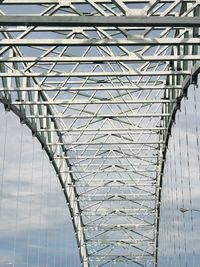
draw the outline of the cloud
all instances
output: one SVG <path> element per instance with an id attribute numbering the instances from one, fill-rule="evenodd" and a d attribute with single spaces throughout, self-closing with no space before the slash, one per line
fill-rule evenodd
<path id="1" fill-rule="evenodd" d="M 0 105 L 0 118 L 2 127 L 0 133 L 0 181 L 3 182 L 1 201 L 0 256 L 0 267 L 6 267 L 14 261 L 14 245 L 15 247 L 15 267 L 27 267 L 27 256 L 28 258 L 28 266 L 32 267 L 36 266 L 45 267 L 66 266 L 67 261 L 75 262 L 71 266 L 76 267 L 80 266 L 78 251 L 73 231 L 71 219 L 69 213 L 60 185 L 52 167 L 45 153 L 36 139 L 32 137 L 31 132 L 27 129 L 25 125 L 20 125 L 19 120 L 10 112 L 5 115 Z M 4 146 L 6 118 L 7 116 L 7 138 L 6 143 Z M 22 153 L 20 154 L 20 145 Z M 32 165 L 33 155 L 34 160 Z"/>
<path id="2" fill-rule="evenodd" d="M 189 93 L 189 99 L 182 102 L 182 109 L 181 113 L 177 114 L 176 120 L 169 143 L 169 148 L 167 154 L 167 159 L 165 167 L 165 174 L 163 179 L 163 183 L 161 207 L 161 213 L 159 245 L 159 266 L 188 266 L 197 266 L 200 261 L 199 250 L 199 237 L 200 227 L 199 223 L 200 217 L 200 212 L 189 211 L 184 214 L 180 212 L 180 207 L 199 209 L 200 193 L 199 167 L 197 141 L 197 137 L 200 141 L 200 105 L 197 106 L 197 122 L 195 118 L 195 113 L 193 92 L 193 88 L 190 88 Z M 185 105 L 187 110 L 187 126 L 186 128 Z M 196 91 L 196 96 L 198 100 L 200 98 L 200 94 Z M 198 128 L 198 137 L 196 133 L 196 124 Z M 180 161 L 180 150 L 182 156 Z M 193 259 L 196 263 L 192 265 Z M 176 153 L 174 156 L 174 146 Z M 188 157 L 187 151 L 189 151 L 189 155 Z M 178 145 L 181 141 L 181 146 Z M 179 134 L 181 139 L 179 141 Z"/>

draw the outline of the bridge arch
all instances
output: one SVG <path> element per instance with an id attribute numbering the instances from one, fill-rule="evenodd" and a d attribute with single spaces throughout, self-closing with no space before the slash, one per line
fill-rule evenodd
<path id="1" fill-rule="evenodd" d="M 57 174 L 70 211 L 80 253 L 82 266 L 86 267 L 90 265 L 90 258 L 94 258 L 94 263 L 106 264 L 115 261 L 124 262 L 129 261 L 145 267 L 148 262 L 157 267 L 157 256 L 162 178 L 166 150 L 171 127 L 183 96 L 187 94 L 187 89 L 191 83 L 197 83 L 197 76 L 199 72 L 198 38 L 196 37 L 199 21 L 194 17 L 199 15 L 199 7 L 190 3 L 182 5 L 178 13 L 187 14 L 186 8 L 191 7 L 187 17 L 163 18 L 164 29 L 159 29 L 160 22 L 156 16 L 140 17 L 136 19 L 112 17 L 95 19 L 82 16 L 80 18 L 52 16 L 43 17 L 47 14 L 65 10 L 65 4 L 55 1 L 36 1 L 40 8 L 46 6 L 44 13 L 41 12 L 39 17 L 1 16 L 0 21 L 5 39 L 1 41 L 1 85 L 0 100 L 7 110 L 12 110 L 30 129 L 45 150 Z M 151 29 L 152 34 L 149 39 L 144 36 L 135 38 L 121 38 L 125 31 L 128 32 L 129 27 L 133 30 L 143 27 Z M 138 241 L 133 245 L 129 239 L 123 240 L 122 235 L 125 228 Z M 117 248 L 122 245 L 132 247 L 127 255 L 119 255 Z M 16 27 L 15 32 L 22 31 L 21 38 L 13 38 L 8 27 Z M 50 39 L 39 39 L 38 32 L 50 32 Z M 114 241 L 109 234 L 118 229 L 120 238 Z M 54 34 L 63 35 L 63 30 L 70 39 L 54 39 Z M 139 44 L 142 54 L 135 49 L 130 52 L 126 46 L 136 46 Z M 38 51 L 32 56 L 23 56 L 29 48 L 31 53 L 33 48 Z M 6 0 L 5 5 L 9 9 L 15 1 Z M 126 15 L 129 10 L 120 2 L 121 9 Z M 88 251 L 89 243 L 96 245 L 97 249 Z M 107 15 L 93 4 L 89 3 L 102 15 Z M 167 35 L 175 28 L 175 35 L 171 39 Z M 94 33 L 93 24 L 98 34 L 98 38 L 92 38 Z M 153 37 L 159 30 L 163 33 L 158 38 Z M 30 33 L 38 38 L 23 38 Z M 136 229 L 144 227 L 147 235 Z M 78 57 L 77 45 L 79 49 L 85 48 Z M 170 54 L 166 45 L 173 45 Z M 115 223 L 115 216 L 120 216 L 119 222 Z M 182 29 L 183 22 L 190 30 Z M 52 30 L 53 25 L 62 29 Z M 65 50 L 71 46 L 66 56 Z M 121 203 L 117 209 L 115 202 Z M 145 201 L 149 201 L 151 205 L 146 205 Z M 110 209 L 108 203 L 113 202 Z M 103 234 L 102 240 L 97 238 Z M 90 236 L 90 230 L 95 233 Z M 113 38 L 117 34 L 120 38 Z M 145 239 L 147 248 L 143 243 Z M 175 12 L 173 7 L 170 12 Z M 114 254 L 109 254 L 110 249 Z M 153 50 L 157 46 L 157 52 Z"/>

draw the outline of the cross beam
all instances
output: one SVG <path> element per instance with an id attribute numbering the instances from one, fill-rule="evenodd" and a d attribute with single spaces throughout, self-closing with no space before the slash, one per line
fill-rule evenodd
<path id="1" fill-rule="evenodd" d="M 131 17 L 133 16 L 111 16 L 107 17 L 101 16 L 44 16 L 11 16 L 0 16 L 0 26 L 37 26 L 35 27 L 43 26 L 50 26 L 57 27 L 55 26 L 64 27 L 85 27 L 83 26 L 90 27 L 162 27 L 160 28 L 167 27 L 200 27 L 200 21 L 198 17 L 180 17 L 168 16 L 164 17 L 154 16 L 150 17 L 144 16 Z"/>

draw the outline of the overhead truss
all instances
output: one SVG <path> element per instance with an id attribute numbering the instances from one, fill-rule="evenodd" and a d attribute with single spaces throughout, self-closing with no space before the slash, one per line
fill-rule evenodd
<path id="1" fill-rule="evenodd" d="M 156 267 L 158 262 L 158 242 L 162 180 L 167 144 L 176 111 L 180 106 L 181 98 L 186 95 L 188 86 L 192 83 L 196 83 L 200 60 L 199 47 L 199 28 L 200 24 L 198 0 L 79 0 L 3 0 L 0 7 L 0 100 L 5 106 L 6 110 L 11 110 L 17 114 L 22 122 L 28 126 L 46 151 L 55 169 L 68 205 L 77 241 L 82 266 L 137 266 Z"/>

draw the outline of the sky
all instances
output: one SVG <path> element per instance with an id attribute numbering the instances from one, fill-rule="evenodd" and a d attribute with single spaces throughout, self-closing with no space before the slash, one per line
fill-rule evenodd
<path id="1" fill-rule="evenodd" d="M 45 153 L 36 139 L 31 134 L 25 125 L 20 124 L 19 119 L 11 112 L 5 112 L 3 105 L 0 105 L 0 119 L 1 123 L 0 134 L 0 190 L 1 194 L 0 203 L 0 267 L 12 266 L 19 267 L 59 267 L 67 266 L 76 267 L 80 266 L 77 249 L 70 217 L 57 179 Z M 165 267 L 172 266 L 193 266 L 197 267 L 200 260 L 199 246 L 200 236 L 200 212 L 180 212 L 180 207 L 200 209 L 200 178 L 198 163 L 199 152 L 196 130 L 199 138 L 200 107 L 198 105 L 200 98 L 199 88 L 195 89 L 196 99 L 194 99 L 194 89 L 192 85 L 189 90 L 188 99 L 183 99 L 181 109 L 177 114 L 176 119 L 172 132 L 167 153 L 167 159 L 163 181 L 159 246 L 159 266 Z M 187 121 L 185 117 L 185 111 L 187 115 Z M 189 145 L 187 151 L 187 140 Z M 182 157 L 180 162 L 180 152 Z"/>
<path id="2" fill-rule="evenodd" d="M 182 100 L 181 109 L 176 115 L 176 119 L 169 142 L 169 147 L 167 153 L 167 157 L 164 174 L 161 207 L 161 219 L 159 245 L 159 266 L 195 266 L 195 267 L 199 266 L 200 260 L 200 212 L 196 211 L 190 211 L 183 213 L 180 212 L 180 208 L 192 209 L 196 209 L 200 211 L 200 168 L 199 155 L 200 149 L 199 145 L 200 133 L 200 105 L 199 107 L 200 95 L 199 88 L 194 89 L 194 85 L 190 85 L 188 92 L 188 99 L 186 98 Z M 195 92 L 196 99 L 194 96 Z"/>
<path id="3" fill-rule="evenodd" d="M 52 167 L 45 153 L 41 148 L 39 143 L 31 134 L 30 130 L 24 125 L 20 124 L 19 119 L 11 112 L 5 112 L 2 103 L 0 106 L 0 187 L 0 254 L 0 267 L 12 266 L 19 267 L 33 267 L 37 266 L 46 267 L 80 266 L 77 249 L 72 227 L 70 216 L 56 176 Z"/>

